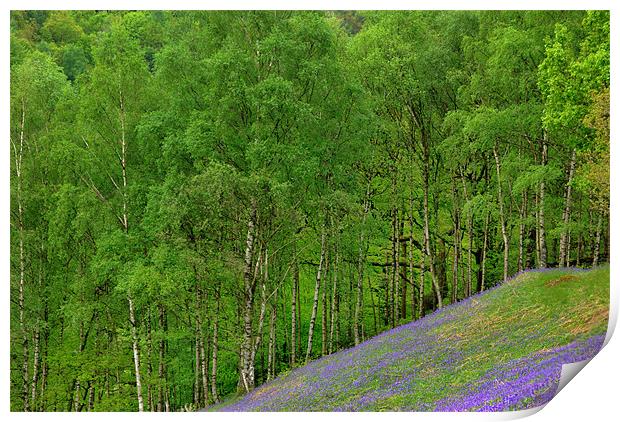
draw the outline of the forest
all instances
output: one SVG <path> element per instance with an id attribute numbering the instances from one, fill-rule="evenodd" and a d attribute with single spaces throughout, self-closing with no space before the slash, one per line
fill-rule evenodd
<path id="1" fill-rule="evenodd" d="M 528 268 L 595 267 L 609 260 L 610 21 L 608 11 L 11 11 L 10 22 L 10 383 L 11 411 L 177 411 L 201 409 L 248 392 L 282 374 L 489 289 Z"/>

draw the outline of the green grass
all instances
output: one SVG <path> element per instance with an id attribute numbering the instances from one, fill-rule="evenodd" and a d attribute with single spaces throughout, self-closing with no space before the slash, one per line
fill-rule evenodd
<path id="1" fill-rule="evenodd" d="M 290 410 L 297 411 L 320 410 L 433 410 L 440 401 L 476 388 L 490 371 L 506 368 L 506 373 L 522 359 L 553 354 L 558 348 L 606 333 L 609 307 L 609 267 L 589 271 L 563 270 L 548 270 L 523 273 L 496 288 L 447 307 L 413 323 L 407 324 L 379 335 L 357 346 L 320 359 L 283 375 L 247 395 L 217 406 L 212 410 Z M 537 401 L 536 394 L 542 394 L 547 390 L 542 389 L 518 403 L 521 408 Z M 490 400 L 502 401 L 502 396 Z"/>

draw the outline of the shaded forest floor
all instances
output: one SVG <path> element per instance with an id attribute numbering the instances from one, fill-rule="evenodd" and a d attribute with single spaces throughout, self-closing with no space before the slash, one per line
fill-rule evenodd
<path id="1" fill-rule="evenodd" d="M 602 346 L 607 326 L 609 306 L 609 267 L 592 270 L 565 269 L 535 270 L 522 273 L 499 286 L 442 309 L 417 321 L 396 328 L 369 339 L 358 346 L 322 358 L 283 374 L 247 395 L 229 400 L 209 410 L 226 411 L 459 411 L 518 410 L 541 405 L 552 399 L 556 391 L 562 365 L 593 357 Z"/>

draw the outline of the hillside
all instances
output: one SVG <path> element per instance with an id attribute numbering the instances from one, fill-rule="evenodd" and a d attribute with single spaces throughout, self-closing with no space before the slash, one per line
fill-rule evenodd
<path id="1" fill-rule="evenodd" d="M 213 408 L 222 411 L 467 411 L 519 410 L 540 405 L 550 400 L 555 393 L 562 365 L 593 357 L 602 346 L 607 325 L 609 301 L 609 268 L 592 270 L 537 270 L 519 274 L 502 285 L 454 304 L 414 322 L 401 326 L 370 339 L 356 347 L 325 357 L 283 375 L 243 397 Z"/>

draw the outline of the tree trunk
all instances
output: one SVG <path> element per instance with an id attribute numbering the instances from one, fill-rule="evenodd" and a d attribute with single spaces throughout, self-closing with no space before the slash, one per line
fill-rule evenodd
<path id="1" fill-rule="evenodd" d="M 391 325 L 390 322 L 389 287 L 390 283 L 390 273 L 389 268 L 391 267 L 387 265 L 383 267 L 384 277 L 384 304 L 385 304 L 384 308 L 383 317 L 385 326 Z M 389 261 L 389 253 L 390 252 L 386 251 L 386 257 L 385 262 L 388 263 Z"/>
<path id="2" fill-rule="evenodd" d="M 201 367 L 202 385 L 203 398 L 204 402 L 204 406 L 208 406 L 209 402 L 208 395 L 209 391 L 208 380 L 208 369 L 207 354 L 205 353 L 204 340 L 200 329 L 199 331 L 200 334 L 199 339 L 199 343 Z"/>
<path id="3" fill-rule="evenodd" d="M 32 410 L 36 411 L 37 407 L 36 396 L 38 379 L 39 367 L 39 361 L 40 339 L 40 331 L 37 325 L 35 329 L 34 338 L 34 347 L 33 368 L 33 372 L 31 384 L 31 400 L 30 405 Z"/>
<path id="4" fill-rule="evenodd" d="M 244 285 L 244 298 L 243 317 L 243 336 L 241 346 L 241 360 L 240 375 L 241 381 L 246 393 L 250 391 L 254 388 L 254 375 L 250 364 L 250 360 L 252 351 L 252 323 L 254 294 L 255 280 L 252 274 L 252 264 L 254 252 L 255 228 L 257 213 L 257 204 L 255 199 L 251 200 L 251 211 L 248 226 L 244 259 L 244 269 L 243 273 Z"/>
<path id="5" fill-rule="evenodd" d="M 568 235 L 568 226 L 570 221 L 571 203 L 571 186 L 576 164 L 576 149 L 572 150 L 567 183 L 566 185 L 565 198 L 565 204 L 563 214 L 563 227 L 560 239 L 560 249 L 559 266 L 562 267 L 568 265 L 569 246 Z"/>
<path id="6" fill-rule="evenodd" d="M 79 405 L 80 403 L 80 391 L 81 387 L 80 386 L 80 382 L 79 377 L 76 381 L 74 394 L 73 401 L 73 411 L 77 413 L 80 409 Z"/>
<path id="7" fill-rule="evenodd" d="M 453 219 L 454 227 L 454 250 L 453 257 L 452 280 L 452 303 L 456 303 L 458 296 L 458 270 L 460 250 L 460 245 L 461 241 L 460 236 L 460 219 L 459 210 L 460 206 L 458 202 L 458 197 L 454 180 L 453 178 L 452 188 L 454 205 L 453 203 L 454 213 Z"/>
<path id="8" fill-rule="evenodd" d="M 407 286 L 408 282 L 407 265 L 401 265 L 401 286 L 400 294 L 401 292 L 400 301 L 400 319 L 407 319 Z M 403 262 L 407 263 L 407 243 L 403 242 L 401 245 L 401 256 L 399 260 L 402 258 Z M 404 221 L 405 215 L 402 216 L 400 227 L 400 236 L 404 236 Z"/>
<path id="9" fill-rule="evenodd" d="M 216 292 L 216 311 L 214 317 L 213 326 L 212 349 L 211 383 L 211 388 L 212 398 L 215 404 L 219 402 L 219 395 L 217 389 L 217 377 L 218 355 L 218 334 L 219 324 L 220 302 L 220 291 L 219 288 Z"/>
<path id="10" fill-rule="evenodd" d="M 194 387 L 193 404 L 197 410 L 200 406 L 201 389 L 200 382 L 200 375 L 201 371 L 200 358 L 199 335 L 198 329 L 196 326 L 195 332 L 194 349 L 195 354 L 194 371 Z"/>
<path id="11" fill-rule="evenodd" d="M 547 250 L 545 234 L 545 219 L 544 208 L 545 186 L 544 178 L 540 183 L 539 190 L 538 206 L 539 206 L 538 216 L 539 232 L 539 244 L 540 256 L 539 267 L 544 269 L 547 265 Z M 547 145 L 546 140 L 547 134 L 545 133 L 542 142 L 542 152 L 541 165 L 546 167 L 547 159 Z"/>
<path id="12" fill-rule="evenodd" d="M 473 213 L 471 208 L 467 214 L 468 248 L 467 280 L 465 286 L 465 297 L 469 297 L 472 292 L 472 256 L 473 234 Z M 465 178 L 461 169 L 461 178 L 463 189 L 464 200 L 467 201 L 469 200 Z"/>
<path id="13" fill-rule="evenodd" d="M 394 232 L 395 242 L 394 271 L 393 275 L 392 304 L 392 312 L 393 326 L 398 325 L 399 321 L 400 278 L 400 244 L 399 237 L 400 229 L 399 231 L 400 223 L 399 212 L 398 208 L 394 208 L 395 221 Z"/>
<path id="14" fill-rule="evenodd" d="M 329 341 L 329 354 L 333 353 L 334 349 L 334 334 L 335 324 L 337 320 L 337 302 L 338 298 L 337 289 L 337 283 L 338 261 L 339 257 L 336 249 L 334 252 L 334 263 L 332 267 L 333 278 L 332 287 L 331 310 L 330 328 Z"/>
<path id="15" fill-rule="evenodd" d="M 298 327 L 297 331 L 296 346 L 297 356 L 301 357 L 302 353 L 301 326 L 301 309 L 300 292 L 300 288 L 299 275 L 297 278 L 296 290 L 295 295 L 296 293 L 297 311 L 297 316 L 296 314 L 297 322 L 297 327 Z"/>
<path id="16" fill-rule="evenodd" d="M 414 223 L 413 210 L 414 205 L 413 202 L 413 194 L 410 198 L 409 229 L 410 234 L 409 241 L 409 283 L 411 287 L 411 319 L 415 321 L 416 309 L 416 302 L 415 298 L 416 294 L 415 289 L 414 264 L 414 245 L 413 241 L 414 233 L 413 227 Z"/>
<path id="17" fill-rule="evenodd" d="M 426 261 L 426 257 L 424 253 L 421 254 L 420 271 L 420 277 L 418 293 L 418 318 L 422 318 L 425 313 L 424 303 L 425 285 L 425 274 L 426 270 L 425 265 Z"/>
<path id="18" fill-rule="evenodd" d="M 600 247 L 602 230 L 602 212 L 599 211 L 598 216 L 596 232 L 594 245 L 593 262 L 592 266 L 595 267 L 599 264 Z"/>
<path id="19" fill-rule="evenodd" d="M 268 356 L 268 360 L 267 381 L 268 381 L 275 377 L 275 363 L 276 359 L 275 354 L 276 349 L 275 345 L 276 339 L 276 323 L 277 313 L 276 315 L 277 305 L 272 305 L 270 314 L 269 335 Z M 277 302 L 277 295 L 275 299 L 276 304 Z"/>
<path id="20" fill-rule="evenodd" d="M 40 385 L 40 391 L 39 395 L 40 399 L 40 403 L 39 410 L 45 412 L 46 410 L 46 404 L 45 395 L 47 380 L 48 366 L 47 361 L 49 338 L 49 328 L 48 324 L 46 324 L 43 330 L 44 345 L 43 350 L 41 382 Z M 46 305 L 45 316 L 45 321 L 47 322 L 47 303 Z"/>
<path id="21" fill-rule="evenodd" d="M 377 319 L 376 306 L 373 292 L 370 277 L 368 277 L 368 281 L 369 295 L 370 296 L 373 315 L 373 320 L 374 334 L 375 336 L 378 332 L 377 323 Z M 363 329 L 363 324 L 362 327 Z"/>
<path id="22" fill-rule="evenodd" d="M 79 373 L 75 380 L 75 387 L 73 399 L 73 411 L 78 412 L 80 409 L 80 392 L 81 388 L 80 375 Z M 81 354 L 85 347 L 85 342 L 84 323 L 80 322 L 79 336 L 78 355 Z"/>
<path id="23" fill-rule="evenodd" d="M 94 383 L 90 383 L 88 391 L 88 398 L 89 396 L 87 411 L 90 412 L 93 410 L 94 404 L 95 392 L 95 388 Z"/>
<path id="24" fill-rule="evenodd" d="M 146 325 L 147 333 L 147 379 L 151 380 L 152 372 L 152 345 L 151 322 L 151 311 L 150 306 L 147 313 Z M 150 381 L 147 384 L 147 398 L 149 412 L 154 410 L 152 392 L 151 385 Z"/>
<path id="25" fill-rule="evenodd" d="M 325 254 L 325 246 L 326 240 L 325 229 L 323 229 L 321 236 L 321 254 L 318 268 L 317 273 L 315 286 L 312 312 L 309 327 L 308 340 L 305 360 L 308 362 L 311 356 L 312 348 L 313 335 L 317 312 L 319 295 L 319 290 L 321 282 L 322 269 L 324 264 Z"/>
<path id="26" fill-rule="evenodd" d="M 268 251 L 266 246 L 264 249 L 264 257 L 261 261 L 262 261 L 262 276 L 263 274 L 261 285 L 261 300 L 257 332 L 251 347 L 250 359 L 248 363 L 248 371 L 253 381 L 253 385 L 255 382 L 255 369 L 256 355 L 263 339 L 263 331 L 267 300 L 266 288 L 268 281 Z"/>
<path id="27" fill-rule="evenodd" d="M 328 305 L 326 301 L 327 301 L 327 293 L 328 283 L 324 282 L 321 286 L 321 304 L 322 302 L 321 311 L 321 355 L 324 356 L 327 354 L 327 309 Z M 328 252 L 327 254 L 325 263 L 324 280 L 329 280 L 329 268 L 330 258 Z"/>
<path id="28" fill-rule="evenodd" d="M 576 260 L 576 267 L 579 267 L 580 265 L 580 257 L 582 245 L 582 240 L 581 235 L 579 235 L 577 241 Z"/>
<path id="29" fill-rule="evenodd" d="M 297 339 L 297 332 L 296 334 L 297 326 L 296 324 L 297 320 L 297 295 L 299 280 L 299 270 L 297 262 L 295 247 L 293 247 L 294 262 L 293 263 L 292 285 L 291 304 L 291 365 L 295 367 L 296 361 Z"/>
<path id="30" fill-rule="evenodd" d="M 541 192 L 536 188 L 534 197 L 535 215 L 535 239 L 536 245 L 535 249 L 536 259 L 536 263 L 537 267 L 541 268 L 541 261 L 540 240 L 540 236 L 539 213 L 540 209 L 539 204 L 539 193 Z"/>
<path id="31" fill-rule="evenodd" d="M 128 235 L 128 206 L 127 191 L 128 185 L 126 168 L 127 166 L 127 150 L 125 120 L 125 110 L 122 91 L 119 93 L 120 103 L 120 107 L 121 141 L 121 153 L 120 160 L 122 176 L 123 188 L 121 192 L 122 200 L 122 224 L 125 235 Z M 142 392 L 140 368 L 139 343 L 137 332 L 136 322 L 133 299 L 130 292 L 128 292 L 129 315 L 131 328 L 132 345 L 135 373 L 138 404 L 138 408 L 140 412 L 144 411 Z"/>
<path id="32" fill-rule="evenodd" d="M 398 247 L 397 218 L 397 212 L 396 208 L 392 208 L 392 250 L 391 248 L 392 256 L 392 269 L 390 283 L 390 301 L 389 305 L 390 319 L 391 326 L 393 329 L 396 325 L 394 307 L 395 309 L 395 293 L 398 274 L 398 261 L 399 259 L 397 245 Z"/>
<path id="33" fill-rule="evenodd" d="M 140 412 L 144 411 L 144 407 L 142 393 L 142 388 L 140 372 L 140 363 L 139 352 L 138 339 L 134 306 L 132 298 L 130 294 L 128 294 L 129 312 L 130 323 L 131 331 L 133 356 L 134 360 L 134 364 L 136 383 L 138 403 L 138 408 Z"/>
<path id="34" fill-rule="evenodd" d="M 159 325 L 161 332 L 161 337 L 159 341 L 159 354 L 158 377 L 159 381 L 158 394 L 158 400 L 157 411 L 160 412 L 164 410 L 164 386 L 165 382 L 164 371 L 164 356 L 165 350 L 164 331 L 165 323 L 164 310 L 163 305 L 159 304 L 158 306 L 159 316 Z"/>
<path id="35" fill-rule="evenodd" d="M 527 214 L 527 200 L 528 198 L 527 191 L 524 190 L 522 193 L 522 203 L 520 211 L 519 236 L 519 247 L 518 268 L 519 273 L 524 270 L 524 248 L 525 226 L 525 221 Z"/>
<path id="36" fill-rule="evenodd" d="M 490 216 L 487 210 L 485 219 L 483 239 L 483 249 L 482 253 L 481 272 L 481 277 L 480 292 L 484 291 L 485 286 L 486 264 L 487 249 L 488 237 L 488 229 Z"/>
<path id="37" fill-rule="evenodd" d="M 370 181 L 367 185 L 366 193 L 364 199 L 362 220 L 361 225 L 360 242 L 358 250 L 358 256 L 357 269 L 358 275 L 356 293 L 356 302 L 354 318 L 354 341 L 357 346 L 360 342 L 360 323 L 362 310 L 363 288 L 363 281 L 365 258 L 365 225 L 370 203 Z"/>
<path id="38" fill-rule="evenodd" d="M 429 174 L 428 163 L 425 163 L 423 174 L 423 186 L 424 190 L 423 195 L 424 221 L 424 237 L 426 253 L 429 259 L 429 266 L 433 288 L 435 292 L 437 302 L 437 306 L 440 310 L 442 307 L 442 302 L 441 291 L 437 281 L 436 271 L 435 270 L 434 257 L 431 249 L 430 242 L 429 203 L 428 205 L 429 191 Z"/>
<path id="39" fill-rule="evenodd" d="M 22 191 L 23 179 L 22 166 L 24 150 L 24 134 L 26 113 L 25 104 L 25 99 L 21 98 L 22 111 L 21 115 L 19 141 L 19 147 L 16 146 L 11 139 L 14 155 L 16 178 L 17 182 L 16 199 L 18 210 L 19 254 L 19 288 L 18 297 L 19 323 L 22 340 L 22 398 L 24 411 L 29 411 L 29 364 L 28 335 L 25 323 L 25 303 L 24 299 L 25 291 L 25 275 L 24 230 L 24 209 L 22 201 Z"/>
<path id="40" fill-rule="evenodd" d="M 502 192 L 500 172 L 500 162 L 497 143 L 495 143 L 493 151 L 496 165 L 497 181 L 497 189 L 499 209 L 500 224 L 504 246 L 503 269 L 503 277 L 504 283 L 508 278 L 509 245 L 506 223 L 506 218 L 504 214 L 504 203 Z"/>

